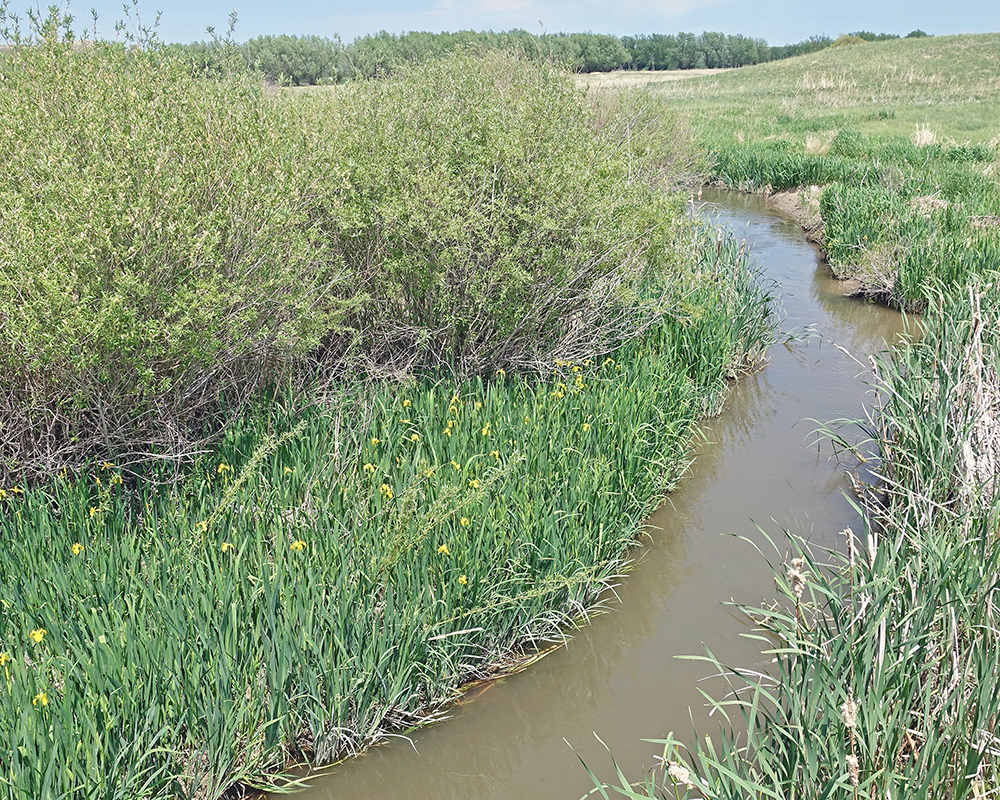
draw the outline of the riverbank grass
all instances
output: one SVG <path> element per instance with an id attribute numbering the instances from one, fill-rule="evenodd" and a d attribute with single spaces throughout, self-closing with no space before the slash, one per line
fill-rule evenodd
<path id="1" fill-rule="evenodd" d="M 730 725 L 690 748 L 672 738 L 661 741 L 666 770 L 633 787 L 624 782 L 612 792 L 629 797 L 654 797 L 665 791 L 684 797 L 764 796 L 768 797 L 881 796 L 916 798 L 983 798 L 996 793 L 1000 752 L 1000 647 L 997 642 L 996 599 L 1000 552 L 997 541 L 997 435 L 995 421 L 1000 401 L 996 327 L 999 310 L 994 283 L 980 283 L 962 297 L 939 292 L 928 298 L 928 331 L 921 341 L 879 361 L 878 375 L 886 397 L 873 432 L 881 446 L 885 466 L 877 505 L 857 534 L 847 529 L 838 551 L 816 552 L 792 540 L 775 547 L 776 584 L 782 597 L 772 607 L 742 609 L 757 625 L 754 635 L 774 664 L 767 672 L 704 660 L 728 681 L 729 693 L 709 702 Z"/>
<path id="2" fill-rule="evenodd" d="M 157 485 L 155 469 L 141 478 L 124 476 L 114 463 L 99 464 L 76 479 L 57 479 L 46 487 L 4 492 L 0 573 L 11 592 L 1 605 L 6 691 L 0 693 L 0 739 L 12 745 L 2 777 L 10 797 L 57 797 L 86 784 L 102 797 L 219 796 L 233 784 L 265 785 L 291 762 L 326 763 L 427 718 L 465 681 L 494 674 L 519 660 L 537 640 L 560 637 L 591 610 L 602 589 L 619 574 L 642 521 L 684 469 L 694 419 L 719 407 L 727 377 L 755 356 L 767 322 L 765 300 L 735 245 L 719 254 L 715 237 L 699 241 L 701 288 L 687 296 L 691 316 L 664 315 L 647 336 L 602 359 L 558 364 L 547 378 L 524 379 L 509 375 L 465 382 L 418 380 L 402 385 L 354 384 L 345 395 L 297 414 L 264 406 L 232 426 L 218 449 L 194 465 L 179 484 Z M 729 285 L 728 299 L 719 297 L 717 284 Z"/>
<path id="3" fill-rule="evenodd" d="M 729 682 L 729 693 L 708 701 L 724 721 L 723 729 L 689 746 L 670 737 L 662 741 L 664 768 L 641 782 L 594 789 L 606 797 L 842 797 L 983 798 L 997 795 L 1000 748 L 1000 651 L 996 639 L 998 464 L 1000 226 L 996 109 L 1000 92 L 997 34 L 848 47 L 723 75 L 674 95 L 677 105 L 689 107 L 698 134 L 714 153 L 716 181 L 757 192 L 814 183 L 825 185 L 820 204 L 826 247 L 836 272 L 861 277 L 873 297 L 923 311 L 920 339 L 889 352 L 875 362 L 880 401 L 869 426 L 876 452 L 861 455 L 877 468 L 875 485 L 865 488 L 857 534 L 847 530 L 836 552 L 817 552 L 792 539 L 775 547 L 775 578 L 781 597 L 765 608 L 744 608 L 769 664 L 765 670 L 706 662 Z"/>

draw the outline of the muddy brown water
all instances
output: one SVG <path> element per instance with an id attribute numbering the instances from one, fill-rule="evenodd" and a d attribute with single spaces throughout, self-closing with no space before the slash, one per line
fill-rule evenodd
<path id="1" fill-rule="evenodd" d="M 648 538 L 636 555 L 637 563 L 610 601 L 610 612 L 596 617 L 564 646 L 520 673 L 481 687 L 450 709 L 450 719 L 390 742 L 309 779 L 313 787 L 296 796 L 305 800 L 460 800 L 575 800 L 594 787 L 577 755 L 605 780 L 615 781 L 611 758 L 594 734 L 609 746 L 619 766 L 635 781 L 655 763 L 659 747 L 641 740 L 661 738 L 670 731 L 682 738 L 718 734 L 721 722 L 708 716 L 699 688 L 720 693 L 723 685 L 705 679 L 712 671 L 707 663 L 677 658 L 711 651 L 725 663 L 766 668 L 759 644 L 741 636 L 751 629 L 726 600 L 756 606 L 775 597 L 772 571 L 748 538 L 775 559 L 757 525 L 779 543 L 785 529 L 820 546 L 844 545 L 838 531 L 860 522 L 847 497 L 846 464 L 833 458 L 830 444 L 815 445 L 814 421 L 859 417 L 873 400 L 869 374 L 838 345 L 860 360 L 896 341 L 905 326 L 899 313 L 841 295 L 838 285 L 794 221 L 768 208 L 760 198 L 727 193 L 706 193 L 706 212 L 750 243 L 768 278 L 779 284 L 783 310 L 782 330 L 797 332 L 795 339 L 772 346 L 766 368 L 736 384 L 721 416 L 708 422 L 692 468 L 648 524 Z M 847 439 L 862 438 L 859 429 L 845 429 Z"/>

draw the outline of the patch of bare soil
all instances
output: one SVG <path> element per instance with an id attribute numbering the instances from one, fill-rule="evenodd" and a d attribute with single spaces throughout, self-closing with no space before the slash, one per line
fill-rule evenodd
<path id="1" fill-rule="evenodd" d="M 803 229 L 808 240 L 817 244 L 822 248 L 823 244 L 823 228 L 820 213 L 820 199 L 823 190 L 821 186 L 813 186 L 784 190 L 770 194 L 767 199 L 771 206 L 787 214 L 796 220 Z"/>

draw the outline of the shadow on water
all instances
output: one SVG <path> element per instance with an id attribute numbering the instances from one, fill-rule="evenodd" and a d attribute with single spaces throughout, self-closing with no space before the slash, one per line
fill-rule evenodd
<path id="1" fill-rule="evenodd" d="M 593 787 L 576 754 L 611 780 L 610 759 L 593 734 L 608 744 L 625 773 L 636 777 L 653 766 L 656 746 L 641 741 L 674 732 L 682 738 L 718 730 L 718 721 L 708 719 L 698 687 L 712 689 L 707 664 L 675 657 L 710 650 L 724 662 L 746 666 L 762 663 L 758 644 L 741 636 L 747 624 L 725 601 L 732 599 L 751 605 L 774 598 L 772 572 L 754 545 L 767 550 L 758 526 L 779 542 L 783 528 L 821 546 L 837 545 L 837 532 L 858 521 L 846 496 L 845 465 L 833 458 L 829 444 L 815 444 L 814 421 L 860 416 L 872 397 L 864 366 L 869 355 L 896 341 L 905 326 L 899 313 L 841 295 L 836 281 L 793 221 L 767 208 L 760 198 L 711 192 L 704 213 L 748 241 L 769 278 L 781 287 L 785 329 L 796 336 L 771 348 L 769 366 L 735 385 L 723 415 L 706 423 L 693 467 L 647 525 L 648 535 L 630 575 L 618 589 L 609 613 L 597 617 L 567 644 L 521 673 L 480 687 L 453 708 L 450 721 L 415 732 L 411 742 L 396 739 L 315 778 L 313 788 L 298 796 L 310 800 L 361 798 L 460 800 L 574 800 Z M 861 430 L 841 430 L 847 440 L 858 440 Z"/>

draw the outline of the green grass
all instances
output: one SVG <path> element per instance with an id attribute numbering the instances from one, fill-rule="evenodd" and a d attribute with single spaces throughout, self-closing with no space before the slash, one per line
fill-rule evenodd
<path id="1" fill-rule="evenodd" d="M 419 723 L 467 680 L 495 672 L 523 657 L 535 640 L 558 636 L 592 607 L 603 585 L 619 572 L 644 517 L 683 471 L 695 419 L 718 408 L 730 376 L 757 357 L 769 332 L 768 304 L 741 249 L 708 233 L 688 237 L 689 271 L 670 291 L 658 320 L 645 336 L 604 358 L 557 364 L 553 374 L 534 380 L 505 375 L 467 381 L 417 379 L 405 384 L 338 383 L 327 400 L 293 413 L 300 400 L 263 406 L 234 424 L 219 448 L 173 482 L 154 468 L 131 478 L 110 463 L 26 492 L 6 489 L 0 502 L 0 578 L 8 589 L 0 601 L 0 647 L 8 679 L 0 694 L 0 783 L 7 798 L 219 797 L 233 783 L 266 784 L 292 761 L 324 763 L 364 748 L 388 731 Z"/>
<path id="2" fill-rule="evenodd" d="M 898 40 L 849 46 L 677 82 L 649 79 L 648 86 L 688 116 L 696 134 L 712 146 L 777 138 L 805 146 L 809 137 L 831 136 L 847 126 L 870 136 L 909 136 L 925 125 L 940 139 L 986 144 L 1000 135 L 1000 33 Z"/>
<path id="3" fill-rule="evenodd" d="M 782 601 L 763 609 L 743 609 L 757 625 L 753 636 L 775 663 L 769 674 L 722 665 L 710 656 L 704 660 L 728 679 L 730 694 L 712 701 L 727 726 L 688 750 L 673 738 L 662 740 L 665 761 L 683 765 L 701 797 L 835 797 L 980 798 L 995 795 L 1000 765 L 1000 644 L 997 640 L 996 595 L 999 569 L 997 471 L 1000 443 L 994 417 L 1000 398 L 997 273 L 990 280 L 955 296 L 937 290 L 928 297 L 927 333 L 921 341 L 880 361 L 878 371 L 886 399 L 872 433 L 881 444 L 884 480 L 869 524 L 859 537 L 849 532 L 841 551 L 820 553 L 789 540 L 773 563 Z M 657 785 L 675 791 L 666 773 L 631 788 L 626 781 L 604 790 L 630 797 L 657 797 Z M 857 759 L 857 783 L 853 785 L 849 757 Z M 795 593 L 796 572 L 804 576 L 803 591 Z"/>
<path id="4" fill-rule="evenodd" d="M 866 43 L 679 82 L 651 82 L 648 88 L 674 110 L 686 114 L 696 139 L 709 151 L 708 179 L 743 191 L 766 192 L 812 185 L 827 186 L 820 209 L 829 261 L 839 276 L 857 279 L 867 294 L 913 310 L 922 308 L 923 290 L 932 279 L 959 286 L 1000 258 L 1000 150 L 1000 33 Z"/>

